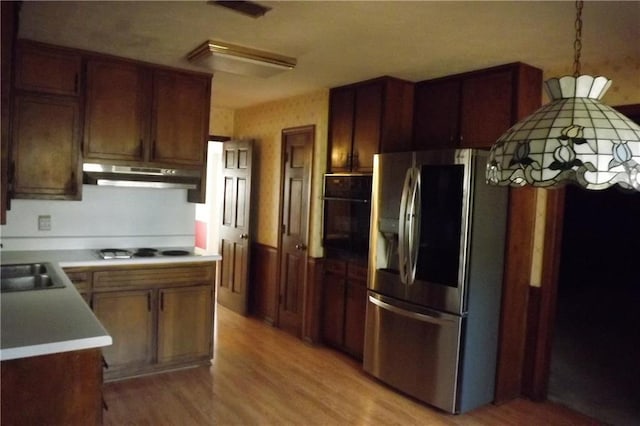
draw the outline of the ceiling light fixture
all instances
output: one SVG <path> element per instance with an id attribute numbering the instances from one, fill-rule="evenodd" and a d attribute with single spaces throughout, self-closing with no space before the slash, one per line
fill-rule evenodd
<path id="1" fill-rule="evenodd" d="M 611 80 L 601 76 L 580 75 L 580 65 L 582 22 L 581 15 L 583 2 L 579 0 L 576 4 L 576 37 L 574 43 L 574 75 L 555 78 L 545 81 L 545 89 L 552 101 L 513 126 L 500 137 L 491 149 L 487 165 L 486 177 L 489 184 L 497 185 L 553 187 L 569 182 L 576 183 L 587 189 L 599 190 L 618 184 L 623 187 L 640 191 L 640 127 L 630 119 L 607 105 L 600 103 L 602 97 L 611 84 Z"/>
<path id="2" fill-rule="evenodd" d="M 188 60 L 193 63 L 204 66 L 212 70 L 244 75 L 260 77 L 268 77 L 295 68 L 297 62 L 295 58 L 285 56 L 219 41 L 207 40 L 187 55 Z"/>

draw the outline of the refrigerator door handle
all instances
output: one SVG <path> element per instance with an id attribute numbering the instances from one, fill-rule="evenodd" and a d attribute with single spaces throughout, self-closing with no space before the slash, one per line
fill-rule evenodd
<path id="1" fill-rule="evenodd" d="M 413 168 L 412 171 L 413 175 L 412 180 L 413 185 L 412 185 L 410 201 L 410 211 L 407 218 L 408 232 L 408 260 L 409 267 L 407 271 L 407 284 L 411 285 L 414 283 L 416 274 L 417 260 L 420 238 L 421 191 L 420 172 L 418 168 Z"/>
<path id="2" fill-rule="evenodd" d="M 399 273 L 400 279 L 403 284 L 409 284 L 407 274 L 408 253 L 409 249 L 408 245 L 407 222 L 408 206 L 412 184 L 413 168 L 409 168 L 406 173 L 402 189 L 399 217 L 398 242 L 399 266 Z"/>
<path id="3" fill-rule="evenodd" d="M 420 174 L 420 170 L 414 167 L 407 170 L 403 187 L 400 207 L 399 220 L 399 241 L 398 245 L 399 261 L 399 270 L 401 282 L 407 285 L 411 285 L 415 281 L 417 257 L 420 237 L 420 205 L 421 201 Z"/>
<path id="4" fill-rule="evenodd" d="M 455 321 L 445 318 L 406 310 L 383 301 L 371 295 L 368 296 L 369 302 L 373 303 L 381 308 L 399 315 L 412 319 L 420 321 L 434 324 L 439 325 L 447 325 L 452 323 Z"/>

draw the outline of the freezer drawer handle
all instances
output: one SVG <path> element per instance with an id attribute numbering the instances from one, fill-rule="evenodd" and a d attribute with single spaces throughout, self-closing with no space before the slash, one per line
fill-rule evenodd
<path id="1" fill-rule="evenodd" d="M 382 301 L 370 295 L 369 296 L 369 301 L 374 304 L 384 309 L 397 314 L 413 319 L 425 322 L 441 325 L 446 325 L 454 321 L 423 314 L 405 310 L 392 305 Z"/>

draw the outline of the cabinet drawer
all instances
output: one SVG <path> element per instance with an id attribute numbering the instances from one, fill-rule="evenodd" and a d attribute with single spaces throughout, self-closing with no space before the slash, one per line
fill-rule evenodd
<path id="1" fill-rule="evenodd" d="M 324 271 L 342 275 L 346 273 L 347 268 L 346 261 L 337 260 L 333 259 L 325 259 L 324 266 Z"/>
<path id="2" fill-rule="evenodd" d="M 130 267 L 126 268 L 121 266 L 116 269 L 107 269 L 94 272 L 93 277 L 93 286 L 95 291 L 99 291 L 103 289 L 128 289 L 136 287 L 143 288 L 150 288 L 165 287 L 169 286 L 176 287 L 192 285 L 199 283 L 213 284 L 215 274 L 214 273 L 215 269 L 214 265 L 200 265 L 188 264 L 190 265 L 168 267 L 156 266 L 150 268 Z"/>
<path id="3" fill-rule="evenodd" d="M 64 271 L 67 276 L 74 285 L 79 291 L 86 291 L 90 290 L 91 286 L 91 281 L 92 275 L 90 270 L 86 269 L 73 269 L 65 268 Z"/>

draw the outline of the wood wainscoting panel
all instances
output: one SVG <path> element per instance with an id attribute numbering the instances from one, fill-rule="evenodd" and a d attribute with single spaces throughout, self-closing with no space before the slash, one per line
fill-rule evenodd
<path id="1" fill-rule="evenodd" d="M 278 257 L 277 248 L 255 242 L 253 242 L 251 249 L 250 272 L 249 295 L 250 314 L 261 319 L 274 326 L 277 317 L 278 285 L 277 275 Z"/>
<path id="2" fill-rule="evenodd" d="M 278 279 L 277 275 L 278 259 L 278 250 L 274 247 L 254 242 L 251 248 L 252 252 L 250 270 L 249 296 L 250 300 L 250 315 L 258 318 L 273 326 L 278 326 Z M 323 270 L 323 259 L 308 257 L 307 262 L 307 281 L 303 297 L 302 339 L 309 343 L 316 343 L 320 341 L 320 317 L 321 285 Z"/>

